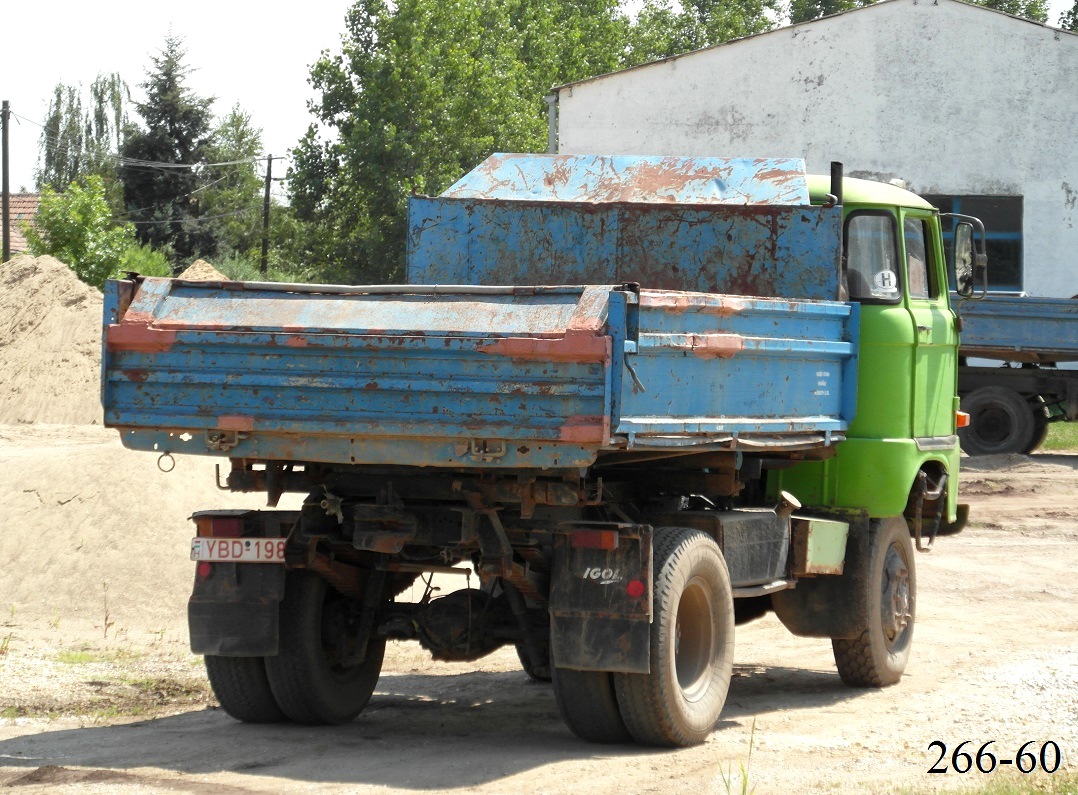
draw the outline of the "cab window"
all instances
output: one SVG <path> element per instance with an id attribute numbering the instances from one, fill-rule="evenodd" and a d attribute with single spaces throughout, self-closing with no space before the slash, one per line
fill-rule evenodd
<path id="1" fill-rule="evenodd" d="M 889 212 L 863 212 L 850 215 L 846 223 L 846 271 L 850 300 L 889 303 L 897 302 L 901 297 L 901 284 L 898 265 L 899 261 L 895 219 Z"/>
<path id="2" fill-rule="evenodd" d="M 908 289 L 910 297 L 929 299 L 938 295 L 929 264 L 929 227 L 923 219 L 908 217 L 903 221 L 903 229 L 908 279 Z"/>

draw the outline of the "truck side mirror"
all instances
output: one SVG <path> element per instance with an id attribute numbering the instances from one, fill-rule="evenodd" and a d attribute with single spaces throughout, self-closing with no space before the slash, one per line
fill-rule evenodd
<path id="1" fill-rule="evenodd" d="M 954 236 L 953 259 L 952 265 L 955 279 L 956 291 L 962 298 L 969 298 L 974 292 L 974 255 L 973 226 L 966 222 L 961 222 L 956 225 Z"/>
<path id="2" fill-rule="evenodd" d="M 951 266 L 955 280 L 956 292 L 960 297 L 982 299 L 987 295 L 987 269 L 986 236 L 983 223 L 975 217 L 953 213 L 943 213 L 939 217 L 955 219 L 954 243 Z M 980 238 L 979 246 L 974 234 L 975 228 Z"/>

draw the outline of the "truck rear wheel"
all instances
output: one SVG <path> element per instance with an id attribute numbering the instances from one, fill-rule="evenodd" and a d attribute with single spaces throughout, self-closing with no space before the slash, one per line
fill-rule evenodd
<path id="1" fill-rule="evenodd" d="M 702 532 L 685 528 L 663 528 L 655 531 L 654 560 L 654 617 L 651 631 L 650 674 L 616 673 L 614 677 L 617 700 L 626 728 L 637 742 L 650 745 L 684 747 L 704 742 L 717 722 L 727 696 L 732 669 L 734 634 L 734 614 L 731 584 L 725 560 L 714 539 Z"/>
<path id="2" fill-rule="evenodd" d="M 567 726 L 576 736 L 590 742 L 610 744 L 631 742 L 633 738 L 629 733 L 622 718 L 616 697 L 612 673 L 604 671 L 584 671 L 554 667 L 552 680 L 559 713 Z"/>
<path id="3" fill-rule="evenodd" d="M 840 678 L 849 685 L 864 687 L 881 687 L 897 683 L 904 672 L 911 650 L 916 604 L 916 580 L 913 548 L 908 527 L 902 516 L 883 520 L 872 520 L 878 531 L 872 535 L 869 557 L 868 575 L 858 599 L 865 612 L 865 630 L 855 638 L 832 640 L 833 651 Z"/>
<path id="4" fill-rule="evenodd" d="M 305 724 L 341 724 L 353 720 L 368 703 L 380 673 L 385 647 L 385 639 L 370 638 L 363 662 L 348 666 L 341 661 L 347 645 L 350 616 L 345 598 L 332 589 L 319 576 L 297 569 L 288 574 L 280 607 L 280 631 L 279 654 L 265 658 L 266 673 L 272 693 L 284 714 L 293 721 Z"/>
<path id="5" fill-rule="evenodd" d="M 977 389 L 964 397 L 961 402 L 962 410 L 970 414 L 970 425 L 958 431 L 962 449 L 971 456 L 997 454 L 1027 453 L 1033 448 L 1037 430 L 1033 409 L 1021 394 L 1003 387 L 990 386 Z"/>
<path id="6" fill-rule="evenodd" d="M 204 660 L 210 685 L 223 710 L 234 719 L 247 723 L 271 723 L 283 721 L 285 716 L 275 699 L 270 688 L 263 657 L 230 657 L 206 655 Z"/>

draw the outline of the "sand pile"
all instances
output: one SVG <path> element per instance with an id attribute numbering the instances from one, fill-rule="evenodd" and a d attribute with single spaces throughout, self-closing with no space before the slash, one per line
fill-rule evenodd
<path id="1" fill-rule="evenodd" d="M 44 423 L 55 424 L 100 424 L 102 420 L 99 379 L 102 320 L 102 296 L 97 290 L 81 282 L 71 269 L 52 257 L 19 256 L 0 266 L 0 424 Z"/>
<path id="2" fill-rule="evenodd" d="M 198 259 L 179 275 L 177 278 L 193 281 L 229 281 L 229 278 L 214 268 L 212 264 L 202 259 Z"/>

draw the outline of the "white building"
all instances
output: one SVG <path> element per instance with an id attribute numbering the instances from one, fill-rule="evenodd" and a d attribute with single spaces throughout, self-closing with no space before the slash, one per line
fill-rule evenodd
<path id="1" fill-rule="evenodd" d="M 1030 295 L 1060 297 L 1078 295 L 1078 35 L 955 0 L 887 0 L 871 6 L 557 88 L 559 151 L 566 153 L 715 155 L 760 157 L 801 156 L 812 172 L 827 174 L 831 160 L 844 162 L 847 175 L 885 180 L 899 178 L 942 208 L 978 215 L 989 228 L 990 271 L 993 289 L 1025 290 Z"/>

